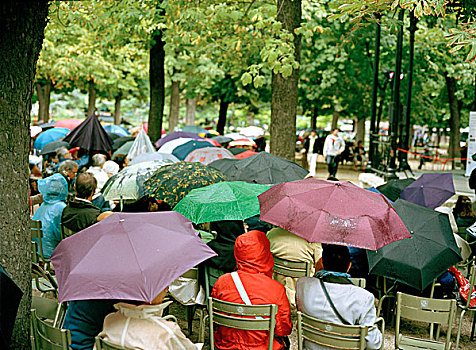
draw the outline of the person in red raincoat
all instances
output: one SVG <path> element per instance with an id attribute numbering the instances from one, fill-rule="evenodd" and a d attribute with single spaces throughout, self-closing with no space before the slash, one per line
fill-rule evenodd
<path id="1" fill-rule="evenodd" d="M 289 335 L 292 329 L 290 310 L 290 305 L 283 286 L 278 282 L 272 279 L 274 263 L 273 257 L 270 251 L 270 243 L 265 233 L 255 230 L 239 235 L 236 240 L 234 253 L 237 263 L 237 272 L 252 305 L 276 304 L 278 308 L 276 317 L 275 336 L 273 350 L 279 350 L 284 348 L 282 337 Z M 215 346 L 222 350 L 246 350 L 250 349 L 257 350 L 268 350 L 268 331 L 247 331 L 234 329 L 222 326 L 218 326 L 215 332 Z M 217 280 L 212 291 L 211 297 L 221 300 L 245 305 L 234 282 L 231 273 L 227 273 Z"/>

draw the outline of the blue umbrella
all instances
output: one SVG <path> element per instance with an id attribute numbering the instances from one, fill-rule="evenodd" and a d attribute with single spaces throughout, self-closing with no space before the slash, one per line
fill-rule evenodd
<path id="1" fill-rule="evenodd" d="M 62 137 L 66 136 L 70 131 L 69 129 L 63 128 L 51 128 L 39 134 L 35 142 L 33 147 L 36 149 L 40 150 L 46 145 L 51 142 L 55 141 Z"/>
<path id="2" fill-rule="evenodd" d="M 189 153 L 196 149 L 208 147 L 209 147 L 213 146 L 207 141 L 206 141 L 193 140 L 189 141 L 184 144 L 177 147 L 173 150 L 172 154 L 180 160 L 184 160 Z"/>
<path id="3" fill-rule="evenodd" d="M 207 130 L 204 129 L 198 126 L 194 125 L 189 125 L 181 128 L 181 131 L 185 132 L 189 132 L 197 134 L 202 133 L 207 133 Z"/>
<path id="4" fill-rule="evenodd" d="M 441 205 L 455 194 L 455 190 L 453 180 L 453 175 L 450 173 L 427 173 L 421 175 L 417 180 L 402 190 L 400 197 L 401 198 L 408 201 L 428 208 L 434 209 Z"/>
<path id="5" fill-rule="evenodd" d="M 121 136 L 127 136 L 131 134 L 127 129 L 121 126 L 117 125 L 107 125 L 102 127 L 109 133 L 113 133 L 118 135 Z"/>

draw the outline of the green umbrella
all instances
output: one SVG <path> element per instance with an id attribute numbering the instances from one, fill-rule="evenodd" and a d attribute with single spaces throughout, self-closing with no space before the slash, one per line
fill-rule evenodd
<path id="1" fill-rule="evenodd" d="M 149 195 L 159 200 L 163 201 L 174 208 L 180 200 L 186 196 L 191 190 L 209 185 L 226 180 L 225 175 L 216 169 L 207 166 L 201 163 L 179 162 L 172 165 L 164 166 L 156 171 L 144 184 L 144 190 L 143 195 Z"/>
<path id="2" fill-rule="evenodd" d="M 112 159 L 113 159 L 117 156 L 122 155 L 127 155 L 129 152 L 134 142 L 135 141 L 129 141 L 125 143 L 120 147 L 120 148 L 113 153 Z"/>
<path id="3" fill-rule="evenodd" d="M 196 224 L 200 223 L 225 220 L 243 220 L 259 214 L 259 208 L 258 195 L 269 189 L 270 186 L 258 184 L 253 184 L 241 181 L 234 181 L 232 182 L 221 182 L 193 190 L 180 201 L 174 209 Z"/>

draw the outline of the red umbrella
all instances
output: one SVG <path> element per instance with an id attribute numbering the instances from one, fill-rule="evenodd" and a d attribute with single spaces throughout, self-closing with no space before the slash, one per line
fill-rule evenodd
<path id="1" fill-rule="evenodd" d="M 247 150 L 243 152 L 235 155 L 235 158 L 238 159 L 244 159 L 252 156 L 257 154 L 259 152 L 255 152 L 250 150 Z"/>
<path id="2" fill-rule="evenodd" d="M 54 127 L 56 128 L 59 127 L 66 128 L 70 130 L 72 130 L 81 124 L 84 120 L 85 119 L 79 119 L 71 118 L 73 119 L 69 119 L 61 120 L 55 123 Z"/>
<path id="3" fill-rule="evenodd" d="M 219 147 L 221 147 L 221 144 L 217 141 L 210 138 L 204 138 L 203 141 L 207 141 L 208 142 L 214 146 Z"/>
<path id="4" fill-rule="evenodd" d="M 278 184 L 259 196 L 261 220 L 265 221 L 283 228 L 311 242 L 329 243 L 355 247 L 372 250 L 376 250 L 392 242 L 402 239 L 411 237 L 407 229 L 395 210 L 383 195 L 367 191 L 347 181 L 329 181 L 320 179 L 308 178 L 302 180 Z"/>

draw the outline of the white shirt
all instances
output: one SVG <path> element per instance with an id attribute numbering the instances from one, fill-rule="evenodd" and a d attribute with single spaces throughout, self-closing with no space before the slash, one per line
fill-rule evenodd
<path id="1" fill-rule="evenodd" d="M 345 150 L 345 143 L 343 139 L 338 136 L 335 136 L 331 134 L 326 137 L 324 145 L 323 152 L 324 157 L 331 156 L 337 156 L 337 155 Z"/>

